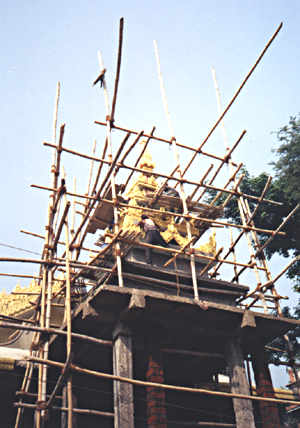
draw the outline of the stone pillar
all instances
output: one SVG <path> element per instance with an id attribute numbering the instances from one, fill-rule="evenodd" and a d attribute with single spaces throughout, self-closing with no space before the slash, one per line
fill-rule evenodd
<path id="1" fill-rule="evenodd" d="M 240 394 L 250 395 L 249 387 L 245 370 L 243 354 L 239 338 L 236 337 L 229 340 L 227 348 L 226 357 L 230 373 L 231 383 L 231 393 Z M 236 428 L 255 428 L 253 408 L 251 400 L 232 398 L 236 422 Z"/>
<path id="2" fill-rule="evenodd" d="M 146 387 L 147 405 L 147 424 L 148 428 L 167 428 L 167 416 L 165 398 L 165 390 L 160 389 L 153 387 Z M 149 351 L 148 362 L 148 366 L 146 374 L 146 380 L 150 382 L 164 383 L 164 372 L 163 368 L 162 355 L 160 350 L 158 346 L 152 345 Z"/>
<path id="3" fill-rule="evenodd" d="M 265 356 L 264 348 L 262 345 L 260 348 L 256 349 L 252 356 L 252 364 L 255 378 L 257 394 L 264 397 L 275 398 L 275 393 L 273 387 L 272 381 L 269 368 Z M 261 419 L 262 421 L 262 428 L 276 428 L 281 426 L 278 405 L 274 403 L 260 401 L 258 405 Z"/>
<path id="4" fill-rule="evenodd" d="M 130 329 L 123 323 L 119 323 L 116 327 L 113 333 L 113 371 L 114 375 L 130 378 L 134 377 L 133 376 L 132 347 L 132 335 Z M 114 381 L 114 428 L 134 428 L 134 402 L 133 385 L 125 382 Z"/>

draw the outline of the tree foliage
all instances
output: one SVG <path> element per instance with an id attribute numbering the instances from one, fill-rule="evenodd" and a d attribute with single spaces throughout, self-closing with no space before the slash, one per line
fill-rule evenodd
<path id="1" fill-rule="evenodd" d="M 262 203 L 254 219 L 256 226 L 264 229 L 275 230 L 290 212 L 300 201 L 300 114 L 299 117 L 291 117 L 289 123 L 277 132 L 277 136 L 279 145 L 274 151 L 278 160 L 271 163 L 275 172 L 274 177 L 265 198 L 280 202 L 282 206 L 277 206 L 267 203 Z M 300 208 L 296 213 L 287 223 L 282 230 L 286 233 L 286 236 L 277 235 L 271 243 L 267 246 L 266 251 L 267 257 L 269 258 L 276 253 L 284 257 L 295 257 L 300 255 Z M 247 194 L 260 197 L 269 176 L 264 172 L 257 176 L 251 176 L 245 168 L 242 173 L 245 174 L 240 186 L 241 191 Z M 225 209 L 225 216 L 235 222 L 240 224 L 240 216 L 237 204 L 235 198 L 232 199 Z M 300 291 L 300 260 L 288 270 L 288 277 L 294 280 L 295 290 Z M 260 242 L 263 243 L 271 236 L 266 234 L 260 234 Z M 255 201 L 248 199 L 251 211 L 253 211 L 256 205 Z M 221 203 L 222 199 L 218 201 Z"/>
<path id="2" fill-rule="evenodd" d="M 293 356 L 298 363 L 300 356 L 300 345 L 299 341 L 300 335 L 300 327 L 298 326 L 292 330 L 288 334 L 289 340 L 292 346 L 293 352 Z M 269 363 L 277 365 L 283 360 L 287 361 L 289 360 L 289 356 L 287 352 L 283 353 L 270 350 L 267 351 Z M 283 307 L 283 315 L 288 318 L 299 320 L 300 318 L 300 299 L 298 304 L 293 311 L 288 307 Z M 275 339 L 270 344 L 271 347 L 276 348 L 287 351 L 287 345 L 286 341 L 283 337 L 279 337 Z"/>

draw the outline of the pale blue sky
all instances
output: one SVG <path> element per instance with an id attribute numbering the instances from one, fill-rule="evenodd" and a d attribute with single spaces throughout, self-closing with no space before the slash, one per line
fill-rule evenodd
<path id="1" fill-rule="evenodd" d="M 1 39 L 0 92 L 1 96 L 0 115 L 2 217 L 0 242 L 39 252 L 42 242 L 19 233 L 20 228 L 43 234 L 47 210 L 47 194 L 29 187 L 32 183 L 50 185 L 49 172 L 51 151 L 42 146 L 42 141 L 51 141 L 53 108 L 57 81 L 61 81 L 61 100 L 59 112 L 59 124 L 66 122 L 65 145 L 83 152 L 91 152 L 93 138 L 98 139 L 100 152 L 103 141 L 101 129 L 92 123 L 95 119 L 104 120 L 105 114 L 102 92 L 91 85 L 98 73 L 97 49 L 102 51 L 107 72 L 108 88 L 112 90 L 116 58 L 119 18 L 125 16 L 123 59 L 116 118 L 116 123 L 131 128 L 149 130 L 156 124 L 158 135 L 169 136 L 160 96 L 153 47 L 153 38 L 158 41 L 169 106 L 177 138 L 187 144 L 199 145 L 217 118 L 215 93 L 211 75 L 211 66 L 215 67 L 224 105 L 228 102 L 265 45 L 282 20 L 283 28 L 227 116 L 225 121 L 230 141 L 235 141 L 244 128 L 247 134 L 236 153 L 236 160 L 244 162 L 253 174 L 266 170 L 270 172 L 271 149 L 276 146 L 276 137 L 270 133 L 288 122 L 289 116 L 298 114 L 300 43 L 299 21 L 300 5 L 297 0 L 189 1 L 185 2 L 163 1 L 129 1 L 99 2 L 90 0 L 82 1 L 16 1 L 2 3 L 0 17 Z M 87 184 L 87 169 L 76 163 L 68 170 L 69 158 L 64 155 L 63 159 L 70 185 L 74 174 L 78 177 L 78 190 L 85 192 Z M 168 153 L 158 145 L 152 147 L 153 156 L 160 170 L 166 166 Z M 16 265 L 1 264 L 0 272 L 36 272 L 36 268 Z M 220 131 L 216 133 L 206 147 L 212 151 L 224 152 Z M 26 253 L 0 247 L 0 256 L 27 257 Z M 17 281 L 0 277 L 0 288 L 10 289 Z"/>

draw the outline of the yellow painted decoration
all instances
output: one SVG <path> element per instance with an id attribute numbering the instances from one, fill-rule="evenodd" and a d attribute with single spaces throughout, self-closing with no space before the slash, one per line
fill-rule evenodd
<path id="1" fill-rule="evenodd" d="M 120 221 L 119 225 L 123 231 L 136 232 L 141 232 L 138 222 L 140 221 L 142 212 L 130 207 L 139 205 L 138 206 L 144 207 L 143 213 L 153 219 L 156 224 L 160 229 L 162 235 L 166 242 L 171 242 L 176 243 L 181 247 L 185 246 L 188 242 L 187 235 L 186 224 L 183 219 L 175 223 L 175 217 L 166 213 L 166 211 L 178 212 L 181 208 L 181 202 L 179 198 L 161 197 L 151 208 L 159 209 L 161 214 L 154 214 L 147 210 L 147 206 L 161 186 L 157 181 L 153 173 L 155 166 L 150 153 L 146 150 L 141 159 L 139 167 L 145 171 L 140 173 L 137 178 L 132 184 L 126 195 L 128 202 L 128 207 L 124 207 L 120 209 Z M 215 232 L 210 237 L 208 242 L 196 249 L 201 252 L 212 255 L 216 255 L 216 249 Z M 208 227 L 196 219 L 190 220 L 192 236 L 196 238 L 200 237 Z M 161 203 L 164 198 L 164 204 Z"/>
<path id="2" fill-rule="evenodd" d="M 0 314 L 8 316 L 16 315 L 21 313 L 33 307 L 30 303 L 34 301 L 37 297 L 36 293 L 40 293 L 41 288 L 36 280 L 32 280 L 30 284 L 26 287 L 21 287 L 20 284 L 17 284 L 12 293 L 20 293 L 18 294 L 11 294 L 7 293 L 3 290 L 0 294 Z M 53 292 L 57 292 L 60 288 L 60 282 L 55 281 L 53 285 Z M 32 295 L 29 294 L 32 293 Z"/>

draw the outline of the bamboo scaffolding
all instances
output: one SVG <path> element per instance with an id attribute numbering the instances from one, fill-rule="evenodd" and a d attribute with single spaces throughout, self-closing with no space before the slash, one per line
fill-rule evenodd
<path id="1" fill-rule="evenodd" d="M 202 150 L 201 151 L 196 149 L 191 146 L 185 145 L 181 143 L 177 142 L 177 146 L 184 149 L 191 151 L 195 153 L 200 153 L 205 156 L 222 162 L 224 160 L 223 158 L 212 153 L 209 153 Z M 172 141 L 170 140 L 159 137 L 153 136 L 143 133 L 142 137 L 143 136 L 152 140 L 161 142 L 166 143 L 171 146 Z M 124 132 L 129 132 L 136 135 L 139 133 L 135 130 L 129 129 L 117 126 L 113 124 L 111 128 Z M 94 121 L 94 123 L 102 126 L 106 126 L 105 122 L 98 121 Z M 238 166 L 235 163 L 234 166 Z"/>
<path id="2" fill-rule="evenodd" d="M 116 380 L 122 382 L 129 383 L 133 385 L 144 387 L 152 387 L 160 389 L 200 394 L 223 397 L 231 398 L 235 398 L 273 403 L 290 404 L 300 405 L 300 401 L 292 400 L 287 400 L 258 396 L 254 396 L 242 394 L 229 393 L 198 388 L 187 387 L 171 385 L 160 383 L 143 381 L 135 379 L 118 376 L 110 374 L 82 368 L 76 365 L 71 364 L 71 370 L 76 372 L 101 378 L 111 380 Z M 30 360 L 37 363 L 50 365 L 54 367 L 62 368 L 65 364 L 54 361 L 42 359 L 34 357 L 31 357 Z"/>
<path id="3" fill-rule="evenodd" d="M 67 327 L 66 355 L 65 371 L 62 376 L 62 380 L 67 374 L 68 370 L 72 357 L 71 353 L 72 351 L 72 341 L 71 337 L 72 329 L 71 301 L 71 284 L 70 275 L 71 277 L 70 268 L 70 256 L 69 235 L 69 231 L 68 220 L 69 219 L 65 218 L 64 225 L 65 225 L 66 259 L 66 287 L 65 310 L 65 319 Z M 68 428 L 72 428 L 73 424 L 73 415 L 72 410 L 73 410 L 72 387 L 72 376 L 68 376 L 67 381 L 68 415 Z M 67 208 L 68 204 L 65 198 L 65 205 Z M 59 387 L 59 381 L 56 386 Z M 55 397 L 55 390 L 54 395 Z"/>
<path id="4" fill-rule="evenodd" d="M 265 275 L 267 279 L 267 280 L 272 281 L 272 277 L 268 266 L 264 252 L 260 252 L 260 257 L 258 257 L 258 259 L 260 263 L 265 269 Z M 255 209 L 252 214 L 247 200 L 245 200 L 245 206 L 249 220 L 247 221 L 251 224 L 255 224 L 254 223 L 252 219 L 253 218 L 255 214 Z M 255 232 L 251 231 L 253 241 L 256 248 L 260 248 L 261 246 L 257 235 Z M 278 298 L 277 300 L 275 300 L 275 304 L 277 311 L 278 314 L 282 314 L 282 311 L 280 307 L 279 300 Z M 271 292 L 275 299 L 276 298 L 279 296 L 273 284 L 271 288 Z M 271 179 L 267 181 L 265 188 L 263 191 L 263 194 L 270 184 L 271 180 Z M 261 294 L 264 295 L 264 293 Z M 261 284 L 260 287 L 261 289 Z"/>
<path id="5" fill-rule="evenodd" d="M 199 186 L 195 188 L 191 195 L 190 194 L 189 198 L 191 201 L 194 197 L 197 191 L 203 186 L 204 182 L 212 169 L 213 169 L 214 165 L 212 164 L 211 164 L 206 171 L 201 179 L 199 183 Z"/>
<path id="6" fill-rule="evenodd" d="M 261 246 L 259 248 L 256 252 L 255 255 L 255 257 L 259 256 L 262 252 L 277 235 L 284 226 L 290 219 L 300 207 L 300 204 L 297 204 L 297 205 L 282 222 L 274 232 L 273 230 L 273 233 L 267 241 Z M 238 273 L 239 276 L 243 271 L 242 268 Z M 235 280 L 235 276 L 232 280 L 233 281 Z"/>
<path id="7" fill-rule="evenodd" d="M 265 291 L 270 288 L 274 286 L 275 282 L 283 276 L 286 272 L 295 262 L 300 260 L 300 257 L 298 256 L 297 256 L 286 265 L 281 271 L 274 279 L 269 281 L 265 283 L 260 286 L 260 289 Z M 257 290 L 254 290 L 254 291 L 247 294 L 244 298 L 239 300 L 239 302 L 245 300 L 254 295 Z M 257 298 L 255 298 L 252 302 L 247 305 L 247 308 L 252 306 L 257 300 Z"/>
<path id="8" fill-rule="evenodd" d="M 215 68 L 212 68 L 212 75 L 216 94 L 218 110 L 218 114 L 221 115 L 222 113 L 222 109 L 221 96 L 216 76 Z M 224 120 L 224 117 L 221 121 L 221 129 L 226 152 L 228 153 L 230 149 L 227 136 Z M 241 163 L 232 175 L 232 172 L 229 179 L 224 187 L 226 188 L 230 183 L 231 181 L 236 182 L 237 174 L 242 166 Z M 233 239 L 233 231 L 231 227 L 229 229 L 229 233 L 230 245 L 233 245 L 234 240 Z M 229 158 L 228 164 L 228 168 L 229 174 L 234 167 L 232 164 L 232 158 Z M 234 262 L 237 261 L 235 249 L 233 246 L 232 251 L 232 257 Z M 217 202 L 218 198 L 223 194 L 220 191 L 216 196 L 212 202 L 212 204 Z M 235 276 L 237 273 L 237 266 L 235 264 L 233 268 Z M 226 203 L 230 202 L 227 199 Z M 224 203 L 225 207 L 227 205 Z"/>
<path id="9" fill-rule="evenodd" d="M 236 177 L 243 165 L 243 163 L 240 163 L 236 168 L 234 172 L 231 175 L 227 181 L 224 186 L 224 189 L 226 189 L 231 183 L 235 181 Z M 223 192 L 221 191 L 220 190 L 211 202 L 211 205 L 215 205 L 219 198 L 222 196 Z"/>
<path id="10" fill-rule="evenodd" d="M 105 417 L 112 418 L 114 417 L 114 413 L 99 411 L 98 410 L 86 409 L 73 408 L 73 413 L 86 415 L 97 416 L 101 416 Z M 14 407 L 21 407 L 29 409 L 36 409 L 38 405 L 37 404 L 21 403 L 14 403 Z M 52 410 L 57 411 L 67 411 L 68 409 L 69 408 L 57 406 L 52 406 Z"/>
<path id="11" fill-rule="evenodd" d="M 211 276 L 215 276 L 222 265 L 226 264 L 234 266 L 234 281 L 238 281 L 242 272 L 248 268 L 254 271 L 257 283 L 256 289 L 237 301 L 240 302 L 252 297 L 252 302 L 242 304 L 247 309 L 261 306 L 256 304 L 260 298 L 264 311 L 275 308 L 281 316 L 279 302 L 283 297 L 276 292 L 274 284 L 299 257 L 294 258 L 273 280 L 270 273 L 263 251 L 276 235 L 286 235 L 281 230 L 298 206 L 289 215 L 275 231 L 256 227 L 253 221 L 262 203 L 282 205 L 265 197 L 271 182 L 269 177 L 260 197 L 248 195 L 240 191 L 241 176 L 237 176 L 243 164 L 237 164 L 230 158 L 247 131 L 242 132 L 231 148 L 226 144 L 224 157 L 203 151 L 204 146 L 220 123 L 225 136 L 224 118 L 283 25 L 281 23 L 244 79 L 225 109 L 219 112 L 218 119 L 198 148 L 182 144 L 176 140 L 161 72 L 157 44 L 154 43 L 162 98 L 170 135 L 170 140 L 154 136 L 155 126 L 149 134 L 114 126 L 114 120 L 121 65 L 124 21 L 120 18 L 118 56 L 113 97 L 110 107 L 105 77 L 103 72 L 103 86 L 106 115 L 105 122 L 94 122 L 107 127 L 102 157 L 95 156 L 96 143 L 93 148 L 91 156 L 63 147 L 63 140 L 65 124 L 61 125 L 58 145 L 56 141 L 57 119 L 59 99 L 59 86 L 57 92 L 53 128 L 53 141 L 43 144 L 53 148 L 51 171 L 52 177 L 51 187 L 32 185 L 32 187 L 50 191 L 46 230 L 45 236 L 23 231 L 26 234 L 44 239 L 42 259 L 0 258 L 0 261 L 34 263 L 40 265 L 40 275 L 15 275 L 10 276 L 38 279 L 41 286 L 41 293 L 17 292 L 22 295 L 33 294 L 39 296 L 38 302 L 31 302 L 35 310 L 35 319 L 27 321 L 27 325 L 16 324 L 15 329 L 34 332 L 33 344 L 40 345 L 37 358 L 32 352 L 27 364 L 20 397 L 27 397 L 34 362 L 39 364 L 37 394 L 31 394 L 38 399 L 36 404 L 14 403 L 18 409 L 15 428 L 19 428 L 23 407 L 36 411 L 36 428 L 42 428 L 48 408 L 68 412 L 68 428 L 72 428 L 74 413 L 114 417 L 113 413 L 87 409 L 74 409 L 72 401 L 72 371 L 96 377 L 130 383 L 139 386 L 249 400 L 300 405 L 298 401 L 225 393 L 198 388 L 192 388 L 141 381 L 85 369 L 72 364 L 72 338 L 112 348 L 112 342 L 77 334 L 72 332 L 71 300 L 71 288 L 80 279 L 86 287 L 85 278 L 91 278 L 90 284 L 95 290 L 98 285 L 92 272 L 107 272 L 105 284 L 112 278 L 117 279 L 120 287 L 124 287 L 124 278 L 147 282 L 157 286 L 178 287 L 185 291 L 193 291 L 195 300 L 199 300 L 199 292 L 209 290 L 199 286 L 196 279 L 202 276 L 215 264 Z M 126 190 L 134 173 L 146 173 L 138 165 L 150 141 L 172 144 L 175 166 L 169 175 L 155 172 L 150 174 L 164 180 L 146 206 L 130 205 L 131 208 L 156 215 L 161 215 L 161 211 L 153 207 L 160 197 L 169 181 L 174 181 L 179 190 L 183 213 L 164 211 L 164 215 L 182 218 L 186 225 L 187 244 L 179 249 L 167 248 L 141 242 L 137 239 L 123 236 L 119 224 L 119 209 L 129 207 L 117 193 L 116 178 L 120 169 L 126 170 L 126 180 L 121 192 Z M 122 243 L 148 248 L 154 248 L 173 256 L 164 264 L 176 263 L 177 256 L 189 256 L 193 287 L 146 276 L 123 272 L 121 257 L 125 257 L 127 247 Z M 110 244 L 101 251 L 89 249 L 83 246 L 88 230 L 87 223 L 90 219 L 97 202 L 113 206 L 114 230 Z M 241 225 L 195 215 L 189 206 L 199 189 L 203 189 L 197 201 L 198 203 L 209 189 L 218 192 L 209 206 L 214 207 L 222 194 L 227 194 L 223 207 L 235 196 L 240 213 Z M 62 151 L 91 161 L 87 191 L 86 195 L 78 194 L 74 185 L 74 192 L 67 192 L 64 183 L 58 187 Z M 196 220 L 202 227 L 230 227 L 230 247 L 222 258 L 223 246 L 213 256 L 197 253 L 193 247 L 200 236 L 193 238 L 190 220 Z M 198 182 L 183 178 L 199 153 L 218 162 L 217 166 L 211 164 Z M 66 337 L 66 359 L 65 364 L 48 360 L 49 344 L 55 335 Z M 65 307 L 64 330 L 50 327 L 52 305 Z M 246 236 L 251 260 L 247 263 L 237 262 L 235 248 L 242 236 Z M 50 396 L 46 394 L 48 365 L 63 370 Z M 67 407 L 52 406 L 59 389 L 67 377 Z M 147 139 L 133 166 L 124 164 L 125 160 L 143 136 Z M 231 174 L 223 188 L 212 185 L 224 165 L 231 167 Z M 126 132 L 113 157 L 112 129 Z M 111 248 L 115 248 L 115 261 L 112 267 L 97 266 L 97 261 L 111 255 Z M 73 199 L 73 222 L 70 231 L 68 216 L 70 205 L 67 196 L 85 199 L 83 204 Z M 181 165 L 179 148 L 193 153 L 184 169 Z M 80 250 L 92 251 L 97 254 L 88 262 L 79 262 Z M 164 348 L 162 352 L 179 353 L 199 357 L 201 352 Z M 84 212 L 78 212 L 82 217 L 75 231 L 75 203 L 84 205 Z M 207 260 L 206 266 L 197 275 L 194 263 L 197 258 Z M 259 243 L 258 233 L 271 235 L 264 245 Z M 55 270 L 63 268 L 65 279 L 54 279 Z M 92 191 L 91 186 L 94 165 L 97 161 L 99 165 Z M 54 280 L 62 282 L 59 290 L 54 294 L 52 288 Z M 66 245 L 61 258 L 57 256 L 57 245 Z M 13 323 L 0 321 L 0 328 L 13 328 Z M 63 295 L 64 305 L 54 303 L 54 298 Z M 193 186 L 191 194 L 187 199 L 185 191 L 186 185 Z M 241 230 L 237 238 L 233 241 L 232 228 Z M 61 202 L 63 194 L 65 198 L 64 212 L 60 216 Z M 64 243 L 59 239 L 64 225 L 66 235 Z M 132 134 L 135 138 L 125 152 L 125 146 Z M 213 293 L 225 294 L 226 290 L 209 289 Z M 252 213 L 248 199 L 257 203 Z M 266 275 L 267 282 L 263 283 L 260 278 L 261 271 Z M 105 70 L 102 59 L 99 53 L 100 69 Z M 295 361 L 289 348 L 290 364 Z M 111 200 L 104 198 L 111 189 Z M 105 166 L 105 175 L 100 183 L 100 177 Z M 226 260 L 232 252 L 234 260 Z M 213 358 L 212 353 L 204 357 Z M 76 250 L 75 258 L 72 250 Z"/>
<path id="12" fill-rule="evenodd" d="M 134 168 L 136 168 L 142 157 L 147 148 L 148 145 L 151 139 L 151 137 L 148 137 L 144 144 L 144 146 L 136 161 L 134 165 Z M 136 169 L 132 169 L 131 172 L 126 180 L 125 184 L 124 185 L 124 192 L 125 192 L 129 182 L 135 170 Z M 154 127 L 153 127 L 150 133 L 150 136 L 154 134 L 156 128 Z M 137 139 L 140 139 L 143 134 L 144 133 L 140 132 L 137 137 Z M 120 168 L 122 164 L 124 166 L 123 161 L 120 166 L 118 164 L 118 168 Z"/>
<path id="13" fill-rule="evenodd" d="M 238 199 L 238 205 L 241 217 L 243 224 L 254 226 L 253 219 L 260 205 L 260 201 L 263 199 L 266 192 L 271 182 L 271 178 L 269 178 L 261 194 L 261 196 L 253 213 L 251 213 L 249 205 L 247 200 L 242 195 Z M 245 231 L 246 238 L 250 254 L 250 259 L 254 264 L 254 270 L 257 282 L 257 288 L 258 290 L 261 284 L 260 276 L 259 272 L 257 268 L 257 264 L 255 256 L 255 249 L 252 245 L 252 239 L 256 246 L 260 243 L 259 242 L 255 231 L 250 231 L 252 232 Z M 218 108 L 220 114 L 221 108 L 221 100 L 220 91 L 217 83 L 216 74 L 213 69 L 213 78 L 216 91 Z M 221 122 L 224 139 L 225 147 L 230 160 L 231 153 L 228 145 L 226 131 L 224 121 L 222 118 Z M 258 293 L 264 307 L 266 313 L 268 309 L 263 293 Z M 269 277 L 269 273 L 267 264 L 264 259 L 262 263 L 265 270 L 266 276 Z M 239 190 L 239 185 L 241 180 L 237 179 L 236 176 L 234 182 L 236 183 L 235 190 Z M 229 162 L 228 166 L 231 171 L 231 173 L 234 172 L 233 167 Z M 230 229 L 230 235 L 231 245 L 233 240 L 232 233 L 232 229 Z M 226 200 L 223 205 L 226 206 L 230 199 L 230 195 Z M 235 259 L 235 252 L 233 246 L 232 250 L 234 261 Z M 235 275 L 237 275 L 237 270 L 235 264 Z M 278 305 L 278 300 L 274 303 Z M 251 241 L 250 234 L 252 238 Z"/>
<path id="14" fill-rule="evenodd" d="M 111 152 L 109 154 L 110 158 L 109 161 L 110 167 L 101 185 L 99 190 L 98 190 L 93 202 L 89 206 L 86 212 L 86 216 L 82 220 L 75 234 L 70 243 L 71 248 L 77 238 L 88 219 L 95 205 L 95 203 L 99 198 L 105 186 L 105 185 L 110 177 L 114 184 L 114 178 L 112 174 L 114 170 L 117 160 L 121 153 L 130 135 L 131 134 L 127 134 L 120 145 L 118 150 L 113 160 Z M 80 253 L 80 249 L 83 244 L 85 238 L 87 233 L 87 226 L 83 233 L 78 246 L 79 251 L 77 253 L 76 258 L 78 258 Z M 107 136 L 106 140 L 107 142 L 107 147 L 111 150 L 111 143 Z M 110 130 L 110 122 L 108 117 L 107 122 Z M 116 199 L 113 194 L 112 196 L 115 201 Z M 115 194 L 115 186 L 111 186 L 113 187 Z M 116 208 L 114 206 L 114 214 Z M 107 132 L 111 133 L 109 130 Z M 94 198 L 90 198 L 91 200 Z"/>
<path id="15" fill-rule="evenodd" d="M 238 196 L 242 195 L 247 198 L 256 201 L 260 199 L 258 197 L 240 192 L 235 192 L 231 190 L 210 185 L 203 182 L 201 185 L 207 189 L 213 190 L 225 193 L 231 194 L 234 196 Z M 181 182 L 185 184 L 190 184 L 199 187 L 200 183 L 191 180 L 185 179 L 180 179 L 172 175 L 168 175 L 152 171 L 151 174 L 155 177 L 165 178 L 171 180 L 178 182 L 182 181 Z M 87 159 L 94 160 L 100 162 L 104 164 L 110 164 L 110 161 L 100 158 L 89 156 L 69 149 L 63 148 L 63 150 L 71 154 L 82 157 Z M 138 172 L 145 173 L 145 170 L 143 169 L 124 164 L 125 163 L 116 162 L 117 167 L 123 168 Z M 99 200 L 95 197 L 91 196 L 67 193 L 72 196 L 77 196 L 82 198 L 86 198 L 92 200 Z M 278 206 L 282 206 L 282 203 L 275 201 L 267 199 L 263 199 L 262 202 L 272 204 Z M 45 189 L 45 187 L 32 184 L 31 187 Z M 52 148 L 54 146 L 50 143 L 44 144 Z"/>
<path id="16" fill-rule="evenodd" d="M 42 239 L 45 239 L 45 236 L 43 235 L 31 232 L 30 231 L 20 230 L 20 232 L 28 235 Z M 93 249 L 82 246 L 81 249 L 81 250 L 98 253 L 100 251 Z M 64 245 L 65 247 L 65 242 L 63 241 L 58 241 L 57 244 L 60 245 Z M 73 244 L 73 248 L 76 248 L 76 244 Z"/>
<path id="17" fill-rule="evenodd" d="M 162 99 L 168 124 L 173 151 L 175 165 L 174 172 L 177 172 L 180 180 L 181 180 L 183 176 L 181 171 L 179 151 L 177 146 L 176 141 L 175 135 L 169 111 L 164 83 L 162 75 L 159 55 L 157 43 L 158 42 L 154 41 L 154 48 L 157 65 L 157 68 L 160 85 Z M 191 247 L 190 248 L 190 263 L 192 279 L 194 291 L 194 298 L 199 301 L 199 296 L 195 263 L 195 257 Z M 182 204 L 184 216 L 189 214 L 187 204 L 185 192 L 183 183 L 179 180 L 179 192 Z M 188 242 L 191 242 L 193 238 L 192 237 L 191 226 L 188 220 L 184 218 L 186 225 L 187 234 Z"/>
<path id="18" fill-rule="evenodd" d="M 218 261 L 220 254 L 223 252 L 224 248 L 222 247 L 220 247 L 215 256 L 215 260 L 210 261 L 200 272 L 199 275 L 200 277 L 204 275 L 210 268 L 214 263 Z"/>
<path id="19" fill-rule="evenodd" d="M 163 247 L 156 245 L 154 245 L 143 242 L 136 240 L 130 241 L 125 238 L 121 237 L 120 236 L 120 240 L 132 243 L 137 246 L 155 249 L 158 249 L 162 251 L 170 253 L 174 253 L 174 257 L 168 260 L 164 265 L 165 268 L 170 264 L 180 255 L 188 254 L 184 252 L 190 243 L 189 242 L 183 247 L 179 250 L 173 248 Z M 216 261 L 215 256 L 209 256 L 202 253 L 197 254 L 197 248 L 194 254 L 196 258 L 204 259 L 209 260 L 214 262 Z M 236 262 L 236 266 L 242 266 L 248 268 L 253 268 L 252 264 L 245 264 L 240 262 Z M 223 263 L 232 265 L 235 264 L 233 261 L 221 259 L 219 258 Z M 259 270 L 265 270 L 262 268 L 258 267 Z M 113 236 L 112 234 L 108 234 L 108 236 Z M 0 260 L 1 262 L 1 257 Z"/>
<path id="20" fill-rule="evenodd" d="M 298 205 L 293 209 L 272 234 L 268 240 L 255 252 L 254 257 L 258 257 L 262 252 L 277 235 L 285 225 L 300 207 L 300 204 L 296 204 Z M 239 241 L 243 235 L 242 231 L 235 240 L 230 246 L 227 252 L 224 256 L 225 260 L 230 254 Z M 239 275 L 244 272 L 245 269 L 241 269 L 232 279 L 231 282 L 233 282 L 237 280 Z M 215 276 L 221 265 L 219 263 L 214 269 L 212 276 Z M 251 263 L 251 259 L 250 262 L 248 263 Z"/>
<path id="21" fill-rule="evenodd" d="M 90 166 L 89 174 L 88 185 L 86 194 L 89 195 L 90 193 L 90 188 L 93 172 L 94 164 L 94 160 L 92 159 Z M 94 141 L 92 150 L 92 154 L 95 158 L 96 147 L 97 143 L 95 139 Z"/>
<path id="22" fill-rule="evenodd" d="M 28 391 L 32 375 L 33 369 L 33 363 L 27 362 L 24 377 L 22 382 L 21 389 L 25 392 L 27 392 Z M 18 428 L 21 421 L 23 410 L 21 406 L 23 404 L 22 401 L 22 397 L 17 404 L 21 405 L 20 406 L 17 410 L 16 420 L 15 424 L 15 428 Z"/>
<path id="23" fill-rule="evenodd" d="M 244 130 L 239 137 L 232 147 L 224 157 L 222 162 L 219 165 L 211 179 L 209 181 L 209 185 L 213 185 L 212 184 L 221 170 L 223 166 L 229 162 L 231 154 L 241 141 L 245 135 L 246 134 L 246 130 Z M 202 198 L 206 192 L 207 189 L 205 188 L 197 200 L 199 202 Z"/>
<path id="24" fill-rule="evenodd" d="M 40 276 L 43 277 L 42 282 L 40 302 L 40 309 L 39 322 L 41 327 L 44 327 L 50 324 L 51 308 L 51 299 L 52 275 L 49 271 L 49 266 L 44 264 L 45 265 L 41 265 Z M 57 192 L 52 191 L 49 198 L 47 223 L 42 258 L 45 260 L 51 260 L 52 256 L 53 228 L 53 224 L 55 220 L 55 215 L 58 214 L 57 209 L 58 203 L 63 193 L 63 183 L 61 187 Z M 52 187 L 57 188 L 60 171 L 60 157 L 65 125 L 61 125 L 60 132 L 59 142 L 55 152 L 53 152 L 51 170 L 52 178 L 51 176 Z M 47 368 L 46 366 L 39 366 L 38 383 L 38 401 L 44 401 L 46 392 Z M 56 145 L 56 134 L 58 110 L 60 91 L 60 84 L 58 82 L 55 103 L 53 125 L 53 144 Z M 44 411 L 38 408 L 36 414 L 36 428 L 40 428 L 45 415 Z M 48 356 L 48 344 L 45 344 L 44 348 L 39 351 L 40 356 L 44 358 Z M 33 343 L 38 340 L 38 336 L 33 338 Z M 16 424 L 19 423 L 17 414 L 17 419 Z"/>
<path id="25" fill-rule="evenodd" d="M 14 277 L 19 278 L 35 279 L 39 280 L 43 278 L 40 276 L 31 275 L 23 274 L 18 274 L 4 273 L 0 273 L 0 276 Z"/>
<path id="26" fill-rule="evenodd" d="M 258 228 L 239 224 L 239 225 L 219 220 L 213 220 L 208 218 L 202 217 L 197 217 L 192 215 L 186 214 L 175 213 L 170 211 L 164 211 L 164 214 L 169 215 L 175 217 L 180 217 L 188 219 L 192 219 L 206 223 L 209 223 L 214 225 L 218 225 L 236 228 L 246 230 L 254 230 L 260 233 L 268 234 L 273 235 L 274 231 L 267 229 Z M 89 197 L 84 195 L 78 194 L 74 194 L 70 192 L 66 192 L 67 195 L 75 196 L 104 202 L 108 204 L 114 205 L 115 203 L 114 201 L 105 199 L 106 198 Z M 150 212 L 157 213 L 161 214 L 161 211 L 147 207 L 142 207 L 135 205 L 130 205 L 130 208 L 141 210 L 146 210 Z M 31 186 L 42 190 L 53 191 L 53 189 L 45 186 L 31 185 Z M 119 201 L 118 203 L 117 203 L 119 207 L 128 207 L 128 205 Z M 285 236 L 285 232 L 276 232 L 280 235 Z M 234 193 L 227 189 L 223 191 L 230 193 Z M 72 240 L 70 244 L 72 244 Z"/>
<path id="27" fill-rule="evenodd" d="M 38 394 L 26 392 L 21 390 L 22 391 L 16 391 L 16 396 L 21 396 L 32 397 L 36 397 L 37 395 Z M 56 396 L 56 400 L 57 399 L 61 400 L 62 398 L 62 396 Z M 47 397 L 49 396 L 47 393 Z"/>
<path id="28" fill-rule="evenodd" d="M 92 195 L 96 193 L 96 191 L 101 174 L 103 166 L 103 163 L 100 163 L 97 173 L 94 183 L 93 188 L 91 193 Z M 104 147 L 103 149 L 102 156 L 103 160 L 105 158 L 108 145 L 108 143 L 107 139 L 105 139 Z M 89 204 L 86 205 L 86 210 L 88 210 L 89 206 Z"/>

